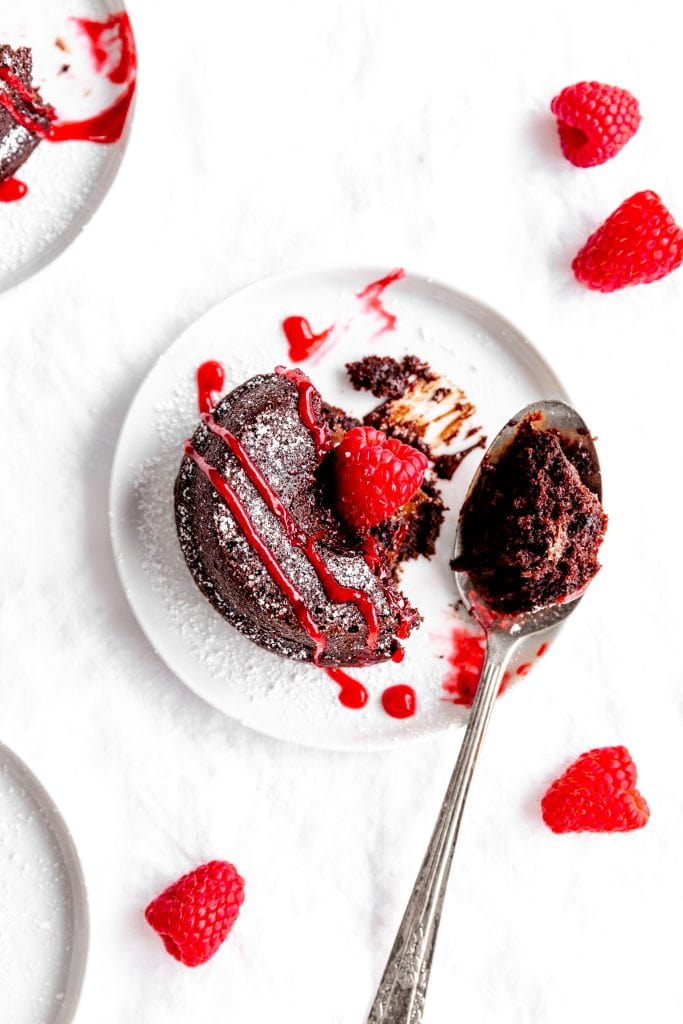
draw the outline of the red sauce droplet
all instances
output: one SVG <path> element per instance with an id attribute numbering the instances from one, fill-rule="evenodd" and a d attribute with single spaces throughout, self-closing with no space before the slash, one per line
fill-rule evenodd
<path id="1" fill-rule="evenodd" d="M 301 370 L 277 366 L 274 371 L 279 375 L 287 379 L 297 388 L 299 396 L 299 403 L 298 410 L 301 421 L 308 430 L 313 440 L 319 455 L 328 450 L 330 441 L 330 433 L 327 425 L 318 423 L 313 407 L 313 398 L 319 394 L 311 381 Z"/>
<path id="2" fill-rule="evenodd" d="M 288 356 L 294 362 L 303 362 L 319 349 L 331 334 L 334 327 L 330 327 L 318 334 L 314 333 L 308 320 L 300 316 L 291 316 L 283 319 L 282 326 L 288 344 Z"/>
<path id="3" fill-rule="evenodd" d="M 525 662 L 527 663 L 520 664 L 516 670 L 516 674 L 520 676 L 524 676 L 528 674 L 532 667 L 532 664 L 529 662 Z"/>
<path id="4" fill-rule="evenodd" d="M 337 668 L 324 668 L 325 673 L 340 687 L 339 696 L 340 703 L 348 708 L 358 709 L 363 707 L 367 704 L 368 698 L 368 690 L 359 682 L 342 670 Z"/>
<path id="5" fill-rule="evenodd" d="M 199 366 L 196 375 L 198 398 L 198 405 L 200 413 L 210 413 L 216 403 L 215 396 L 220 394 L 224 386 L 225 378 L 224 368 L 220 362 L 210 359 Z"/>
<path id="6" fill-rule="evenodd" d="M 403 647 L 398 647 L 391 656 L 391 660 L 396 663 L 402 663 L 405 657 L 405 651 Z"/>
<path id="7" fill-rule="evenodd" d="M 361 308 L 364 313 L 371 313 L 380 318 L 381 326 L 375 333 L 375 338 L 386 332 L 395 329 L 397 319 L 395 315 L 386 310 L 382 302 L 382 293 L 392 284 L 405 276 L 405 271 L 401 268 L 397 268 L 384 277 L 376 281 L 372 282 L 359 292 L 356 297 L 361 301 Z"/>
<path id="8" fill-rule="evenodd" d="M 548 649 L 549 645 L 547 642 L 544 642 L 539 648 L 536 654 L 536 657 L 541 657 L 545 654 Z"/>
<path id="9" fill-rule="evenodd" d="M 15 178 L 10 177 L 0 182 L 0 203 L 8 203 L 17 201 L 23 198 L 28 193 L 28 187 L 22 182 Z"/>
<path id="10" fill-rule="evenodd" d="M 451 636 L 452 649 L 447 661 L 451 667 L 442 685 L 452 703 L 468 707 L 472 705 L 484 663 L 486 644 L 485 632 L 476 632 L 459 625 L 454 627 Z M 505 672 L 499 693 L 503 692 L 510 677 L 510 672 Z"/>
<path id="11" fill-rule="evenodd" d="M 413 688 L 404 684 L 399 684 L 387 688 L 383 693 L 381 698 L 383 707 L 387 714 L 395 718 L 402 719 L 410 717 L 414 715 L 417 709 L 417 697 Z"/>

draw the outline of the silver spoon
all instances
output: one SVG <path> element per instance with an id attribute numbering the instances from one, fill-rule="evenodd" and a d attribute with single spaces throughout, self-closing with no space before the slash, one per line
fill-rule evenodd
<path id="1" fill-rule="evenodd" d="M 524 640 L 556 626 L 572 612 L 581 596 L 581 592 L 564 602 L 517 615 L 497 618 L 475 614 L 471 598 L 476 597 L 477 610 L 483 604 L 469 575 L 464 572 L 455 572 L 456 584 L 461 598 L 472 614 L 479 618 L 487 634 L 485 662 L 458 757 L 431 840 L 411 894 L 368 1019 L 368 1024 L 419 1024 L 422 1018 L 433 952 L 457 836 L 473 772 L 505 670 L 517 646 Z M 584 421 L 569 405 L 559 401 L 544 401 L 527 406 L 505 425 L 489 447 L 486 458 L 495 463 L 513 436 L 520 421 L 530 414 L 542 414 L 542 428 L 555 428 L 588 453 L 587 468 L 582 475 L 585 484 L 601 499 L 602 491 L 598 457 Z M 456 535 L 455 556 L 460 555 L 462 544 L 462 518 Z M 469 495 L 479 479 L 479 471 L 470 485 Z"/>

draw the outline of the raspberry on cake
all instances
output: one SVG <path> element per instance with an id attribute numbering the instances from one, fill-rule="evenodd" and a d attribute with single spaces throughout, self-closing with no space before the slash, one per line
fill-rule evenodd
<path id="1" fill-rule="evenodd" d="M 581 477 L 585 467 L 583 451 L 568 443 L 557 429 L 539 427 L 533 415 L 524 418 L 496 462 L 485 456 L 477 483 L 463 505 L 461 526 L 462 552 L 452 563 L 454 570 L 468 572 L 486 605 L 495 613 L 514 614 L 560 602 L 578 595 L 599 570 L 597 555 L 608 522 L 598 497 Z"/>
<path id="2" fill-rule="evenodd" d="M 370 427 L 358 426 L 349 431 L 335 451 L 336 483 L 336 503 L 341 516 L 353 527 L 361 531 L 380 524 L 401 508 L 414 496 L 421 486 L 428 463 L 426 456 L 415 448 Z"/>
<path id="3" fill-rule="evenodd" d="M 0 46 L 0 182 L 10 178 L 28 158 L 48 131 L 55 116 L 53 109 L 44 103 L 32 82 L 32 59 L 31 50 L 25 46 L 14 49 L 5 44 Z"/>

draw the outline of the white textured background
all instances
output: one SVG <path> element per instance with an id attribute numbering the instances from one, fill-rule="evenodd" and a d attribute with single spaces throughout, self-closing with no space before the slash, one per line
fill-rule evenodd
<path id="1" fill-rule="evenodd" d="M 39 277 L 0 299 L 2 483 L 2 738 L 32 765 L 63 811 L 82 855 L 91 900 L 92 949 L 78 1024 L 217 1024 L 291 1020 L 303 1024 L 363 1022 L 455 757 L 452 737 L 388 753 L 351 756 L 295 749 L 237 727 L 189 693 L 157 660 L 133 619 L 117 581 L 107 533 L 107 485 L 114 445 L 128 402 L 147 369 L 185 326 L 235 287 L 265 274 L 304 263 L 382 260 L 440 276 L 496 305 L 528 333 L 558 370 L 599 438 L 611 524 L 600 577 L 547 659 L 498 708 L 467 811 L 436 955 L 425 1021 L 540 1022 L 678 1020 L 683 1002 L 680 945 L 667 937 L 681 918 L 681 732 L 683 697 L 677 644 L 681 615 L 680 466 L 683 270 L 661 283 L 607 297 L 575 285 L 568 264 L 589 231 L 629 194 L 653 187 L 683 222 L 683 135 L 680 130 L 680 39 L 673 3 L 447 4 L 440 0 L 310 0 L 293 3 L 139 0 L 131 5 L 142 60 L 136 123 L 122 172 L 98 217 L 69 252 Z M 653 815 L 646 830 L 631 835 L 554 837 L 540 823 L 537 801 L 549 780 L 582 750 L 615 741 L 631 747 Z M 191 972 L 172 962 L 141 918 L 146 901 L 184 870 L 214 856 L 233 859 L 247 879 L 246 904 L 229 942 L 209 965 Z M 625 85 L 640 98 L 644 124 L 620 156 L 602 168 L 578 171 L 560 157 L 547 104 L 561 86 L 586 77 Z"/>

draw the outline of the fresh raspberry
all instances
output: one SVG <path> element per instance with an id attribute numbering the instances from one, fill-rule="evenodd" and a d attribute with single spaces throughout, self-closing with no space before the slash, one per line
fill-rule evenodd
<path id="1" fill-rule="evenodd" d="M 645 800 L 636 788 L 636 768 L 627 749 L 621 746 L 594 749 L 582 755 L 551 785 L 541 802 L 543 819 L 553 832 L 560 833 L 579 831 L 605 832 L 628 831 L 643 827 L 649 818 L 650 811 Z"/>
<path id="2" fill-rule="evenodd" d="M 244 882 L 232 864 L 222 861 L 212 861 L 199 867 L 180 878 L 149 904 L 145 911 L 146 920 L 160 935 L 168 952 L 183 964 L 193 967 L 203 963 L 212 957 L 229 933 L 237 917 L 244 898 Z"/>
<path id="3" fill-rule="evenodd" d="M 638 103 L 634 96 L 624 89 L 595 82 L 581 82 L 566 88 L 551 101 L 551 109 L 558 119 L 558 130 L 563 153 L 570 162 L 579 167 L 588 167 L 601 164 L 617 154 L 635 133 L 641 120 Z"/>
<path id="4" fill-rule="evenodd" d="M 574 259 L 572 266 L 576 278 L 591 289 L 607 292 L 638 283 L 650 283 L 663 277 L 678 267 L 683 260 L 683 232 L 676 224 L 671 215 L 654 192 L 647 190 L 638 193 L 623 202 L 590 237 Z"/>
<path id="5" fill-rule="evenodd" d="M 428 461 L 424 454 L 411 446 L 392 438 L 388 439 L 382 431 L 360 425 L 349 430 L 336 450 L 336 479 L 338 512 L 353 526 L 359 529 L 366 529 L 385 520 L 408 501 L 421 486 Z"/>

